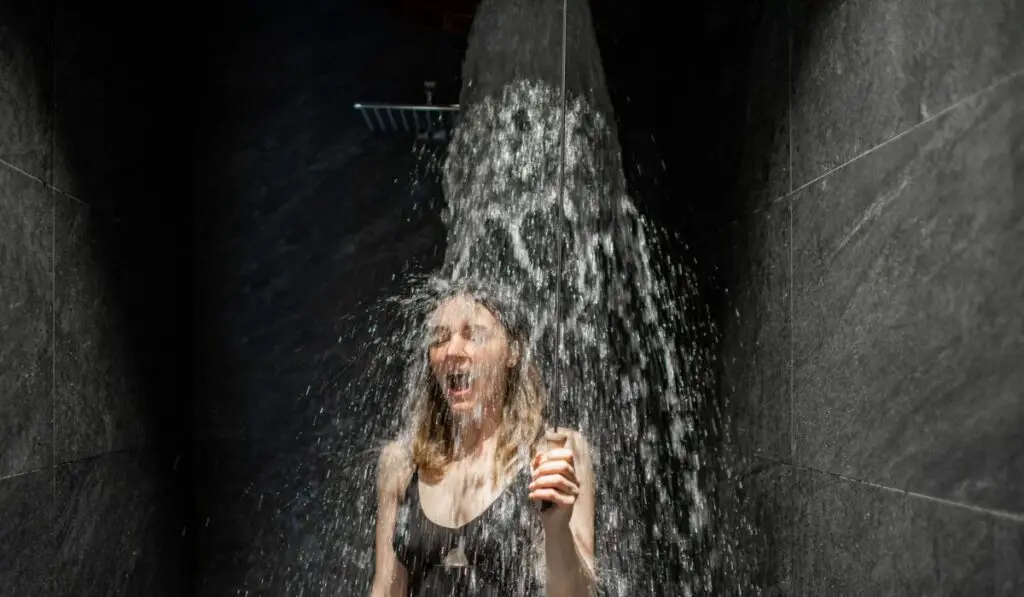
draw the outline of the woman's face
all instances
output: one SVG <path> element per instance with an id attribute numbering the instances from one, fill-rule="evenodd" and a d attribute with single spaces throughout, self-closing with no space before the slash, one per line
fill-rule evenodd
<path id="1" fill-rule="evenodd" d="M 469 298 L 458 296 L 444 301 L 428 318 L 428 357 L 431 371 L 453 414 L 482 416 L 500 408 L 504 395 L 509 368 L 515 365 L 517 357 L 511 349 L 508 337 L 502 325 L 487 308 Z"/>

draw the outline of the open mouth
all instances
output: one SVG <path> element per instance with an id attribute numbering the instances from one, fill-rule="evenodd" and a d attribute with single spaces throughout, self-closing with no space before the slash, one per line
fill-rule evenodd
<path id="1" fill-rule="evenodd" d="M 471 387 L 473 380 L 472 375 L 467 371 L 462 371 L 458 372 L 451 372 L 446 375 L 446 387 L 449 393 L 455 395 L 460 395 L 468 392 Z"/>

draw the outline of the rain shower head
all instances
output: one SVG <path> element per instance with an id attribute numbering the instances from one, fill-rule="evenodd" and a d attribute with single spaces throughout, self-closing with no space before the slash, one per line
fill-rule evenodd
<path id="1" fill-rule="evenodd" d="M 376 103 L 355 103 L 354 108 L 361 113 L 366 124 L 370 130 L 379 133 L 414 133 L 418 139 L 444 142 L 448 139 L 459 109 L 459 105 L 433 105 L 432 98 L 435 85 L 432 81 L 425 84 L 427 99 L 426 103 L 422 105 Z"/>
<path id="2" fill-rule="evenodd" d="M 418 138 L 445 141 L 448 137 L 449 133 L 454 124 L 454 115 L 460 110 L 458 105 L 435 106 L 429 105 L 411 105 L 372 103 L 356 103 L 353 107 L 361 113 L 370 131 L 385 133 L 415 133 Z"/>

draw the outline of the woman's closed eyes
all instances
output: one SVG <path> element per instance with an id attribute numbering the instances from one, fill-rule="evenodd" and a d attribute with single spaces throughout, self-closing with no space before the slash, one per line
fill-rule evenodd
<path id="1" fill-rule="evenodd" d="M 461 337 L 465 340 L 471 342 L 486 342 L 491 336 L 491 330 L 485 326 L 481 325 L 469 325 L 462 328 Z M 445 328 L 439 326 L 432 329 L 430 335 L 430 346 L 436 347 L 447 342 L 451 339 L 451 331 Z"/>

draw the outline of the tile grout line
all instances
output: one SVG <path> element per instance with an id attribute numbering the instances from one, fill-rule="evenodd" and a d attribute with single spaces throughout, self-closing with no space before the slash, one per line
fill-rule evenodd
<path id="1" fill-rule="evenodd" d="M 56 267 L 57 259 L 56 236 L 56 222 L 57 202 L 59 198 L 51 194 L 51 315 L 51 379 L 50 392 L 51 428 L 51 516 L 54 523 L 56 523 L 57 515 L 57 477 L 56 444 L 57 440 L 56 423 L 57 380 L 56 369 L 56 307 L 57 303 L 56 290 Z M 56 582 L 56 574 L 51 573 L 52 593 L 57 595 Z M 56 535 L 53 539 L 54 561 L 51 565 L 56 566 Z"/>
<path id="2" fill-rule="evenodd" d="M 56 338 L 57 334 L 56 311 L 57 302 L 56 289 L 56 269 L 58 254 L 56 240 L 56 222 L 57 202 L 61 199 L 51 195 L 51 237 L 50 241 L 51 247 L 51 311 L 50 316 L 51 322 L 51 375 L 50 396 L 51 418 L 51 465 L 56 470 L 57 463 L 56 456 L 56 443 L 57 439 L 56 422 L 57 380 L 56 362 L 57 350 Z"/>
<path id="3" fill-rule="evenodd" d="M 991 515 L 999 518 L 1011 520 L 1020 523 L 1024 523 L 1024 514 L 984 507 L 971 504 L 958 502 L 951 500 L 908 490 L 905 492 L 908 497 L 912 497 L 953 507 L 963 508 L 978 513 Z"/>
<path id="4" fill-rule="evenodd" d="M 789 266 L 789 313 L 788 330 L 790 335 L 788 372 L 789 376 L 789 429 L 790 433 L 789 440 L 789 451 L 790 461 L 795 463 L 795 342 L 794 322 L 795 324 L 794 305 L 795 282 L 794 277 L 794 251 L 793 247 L 794 231 L 794 209 L 792 197 L 787 202 L 789 234 L 788 242 Z"/>
<path id="5" fill-rule="evenodd" d="M 57 65 L 58 55 L 56 34 L 57 28 L 56 22 L 57 20 L 56 9 L 52 15 L 53 19 L 51 26 L 51 34 L 50 38 L 51 44 L 52 71 L 51 88 L 51 98 L 52 102 L 50 115 L 51 119 L 50 142 L 51 151 L 50 160 L 49 185 L 55 187 L 56 181 L 57 143 L 57 124 L 58 120 L 57 113 L 58 109 L 57 92 L 58 86 Z"/>
<path id="6" fill-rule="evenodd" d="M 788 324 L 790 357 L 788 366 L 789 378 L 789 462 L 795 464 L 795 439 L 794 430 L 795 426 L 794 395 L 794 349 L 795 335 L 793 329 L 794 324 L 793 309 L 793 293 L 795 287 L 793 273 L 793 202 L 791 198 L 786 200 L 789 219 L 788 226 L 789 236 L 788 240 L 789 266 L 789 320 Z M 793 59 L 794 31 L 793 0 L 787 0 L 785 24 L 787 40 L 787 67 L 786 71 L 787 85 L 787 125 L 788 147 L 788 174 L 787 197 L 791 196 L 793 189 L 793 104 L 794 86 Z M 791 563 L 795 561 L 796 541 L 788 541 L 785 549 L 787 558 Z M 795 570 L 787 576 L 795 577 Z M 796 579 L 791 577 L 790 582 L 797 583 Z"/>
<path id="7" fill-rule="evenodd" d="M 57 438 L 56 421 L 57 381 L 56 366 L 57 346 L 56 339 L 57 335 L 56 314 L 57 301 L 56 290 L 56 272 L 57 258 L 56 229 L 58 196 L 51 194 L 51 368 L 51 465 L 52 469 L 51 478 L 51 514 L 54 524 L 57 520 L 57 477 L 56 446 Z M 52 65 L 51 96 L 52 102 L 50 140 L 51 148 L 49 182 L 48 186 L 55 189 L 57 153 L 57 55 L 57 15 L 55 10 L 52 16 L 50 34 Z M 57 596 L 57 574 L 51 570 L 51 593 Z M 50 566 L 56 567 L 57 553 L 56 534 L 53 538 L 53 561 Z"/>
<path id="8" fill-rule="evenodd" d="M 792 107 L 793 89 L 793 63 L 792 59 L 793 53 L 793 27 L 792 0 L 787 0 L 786 7 L 786 17 L 785 24 L 787 35 L 787 123 L 788 145 L 788 192 L 793 193 L 793 111 Z"/>
<path id="9" fill-rule="evenodd" d="M 100 458 L 125 454 L 151 453 L 155 446 L 135 446 L 127 447 L 111 451 L 76 458 L 65 461 L 58 464 L 55 463 L 51 465 L 5 475 L 0 475 L 0 481 L 3 481 L 41 472 L 49 470 L 55 470 L 61 466 L 85 463 Z"/>
<path id="10" fill-rule="evenodd" d="M 0 475 L 0 481 L 4 481 L 14 479 L 25 476 L 46 471 L 52 468 L 51 466 L 44 466 L 26 471 L 17 472 L 4 475 Z"/>
<path id="11" fill-rule="evenodd" d="M 794 195 L 798 192 L 863 158 L 904 137 L 957 109 L 975 100 L 981 96 L 1009 82 L 1015 78 L 1024 74 L 1024 68 L 1001 78 L 984 88 L 971 94 L 943 109 L 924 120 L 887 139 L 864 151 L 838 166 L 830 169 L 796 188 L 791 188 L 789 195 Z"/>
<path id="12" fill-rule="evenodd" d="M 34 181 L 48 189 L 84 205 L 88 206 L 89 204 L 79 197 L 52 184 L 24 170 L 5 160 L 0 159 L 0 165 L 10 169 Z M 51 168 L 55 167 L 51 164 Z"/>
<path id="13" fill-rule="evenodd" d="M 37 182 L 47 187 L 51 187 L 46 182 L 38 177 L 33 175 L 26 171 L 3 159 L 0 159 L 0 164 Z"/>
<path id="14" fill-rule="evenodd" d="M 802 470 L 829 476 L 849 482 L 863 485 L 893 493 L 902 494 L 906 497 L 911 497 L 945 505 L 1020 523 L 1024 523 L 1024 513 L 1019 513 L 980 506 L 939 497 L 889 486 L 842 474 L 821 470 L 817 468 L 805 465 L 790 463 L 755 454 L 754 458 L 775 464 L 786 465 Z"/>
<path id="15" fill-rule="evenodd" d="M 110 456 L 141 454 L 143 455 L 152 453 L 156 446 L 135 445 L 110 451 L 70 459 L 60 463 L 60 466 L 74 465 L 86 463 L 91 461 Z"/>
<path id="16" fill-rule="evenodd" d="M 794 370 L 795 366 L 794 357 L 795 334 L 793 330 L 794 322 L 794 300 L 793 295 L 795 287 L 794 278 L 793 247 L 793 203 L 790 198 L 787 202 L 788 216 L 788 230 L 789 278 L 788 282 L 789 298 L 789 314 L 788 329 L 790 336 L 789 348 L 790 355 L 788 367 L 789 379 L 789 457 L 790 461 L 795 463 L 795 449 Z M 793 186 L 793 115 L 792 104 L 794 81 L 793 67 L 792 63 L 794 22 L 793 15 L 793 0 L 786 0 L 786 19 L 785 24 L 787 35 L 787 110 L 788 148 L 789 162 L 788 167 L 789 189 L 788 198 L 792 192 Z"/>

